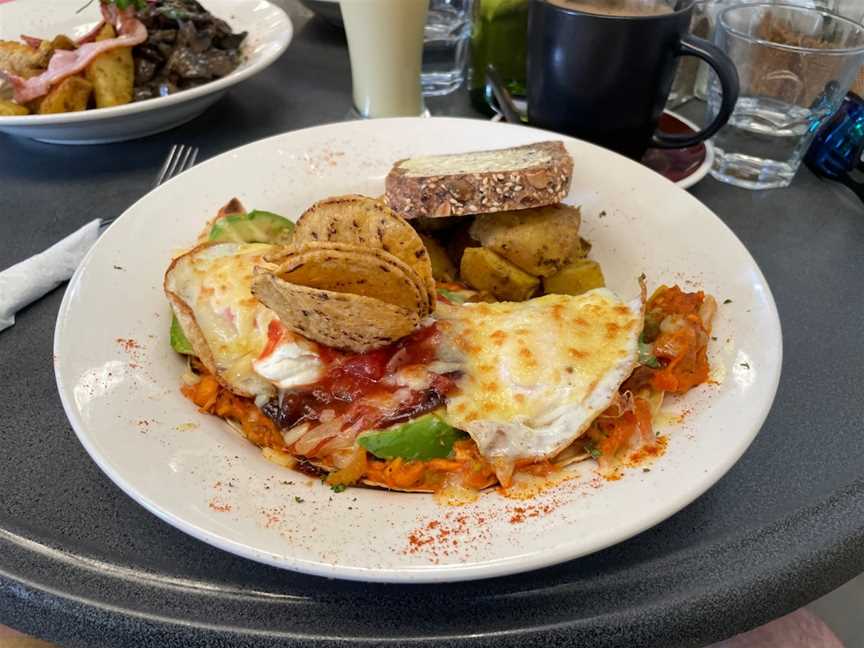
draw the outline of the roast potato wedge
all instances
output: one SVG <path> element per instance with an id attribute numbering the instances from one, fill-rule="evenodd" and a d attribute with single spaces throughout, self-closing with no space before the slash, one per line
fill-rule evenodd
<path id="1" fill-rule="evenodd" d="M 126 104 L 131 102 L 133 97 L 134 75 L 134 65 L 131 47 L 121 47 L 102 53 L 87 66 L 85 73 L 87 80 L 93 85 L 96 107 L 100 108 Z M 115 37 L 116 33 L 112 25 L 106 24 L 100 31 L 96 38 L 97 41 Z"/>
<path id="2" fill-rule="evenodd" d="M 509 301 L 523 301 L 529 299 L 535 292 L 540 284 L 540 280 L 517 267 L 488 248 L 478 247 L 470 247 L 465 249 L 461 260 L 460 273 L 463 280 L 470 286 L 481 291 L 488 291 L 500 300 Z"/>
<path id="3" fill-rule="evenodd" d="M 560 204 L 535 208 L 478 215 L 470 229 L 470 236 L 526 272 L 536 276 L 549 276 L 556 273 L 581 251 L 579 228 L 581 219 L 579 208 Z"/>
<path id="4" fill-rule="evenodd" d="M 432 268 L 432 275 L 436 282 L 451 282 L 456 278 L 457 272 L 456 267 L 448 255 L 444 247 L 436 240 L 420 233 L 420 237 L 426 249 L 429 256 Z"/>
<path id="5" fill-rule="evenodd" d="M 588 259 L 580 258 L 573 261 L 555 274 L 543 279 L 544 292 L 557 294 L 578 295 L 593 289 L 606 286 L 602 270 L 596 261 Z"/>
<path id="6" fill-rule="evenodd" d="M 10 116 L 25 115 L 29 114 L 29 110 L 26 107 L 11 101 L 0 100 L 0 116 Z"/>
<path id="7" fill-rule="evenodd" d="M 73 50 L 77 49 L 76 43 L 69 37 L 64 34 L 59 34 L 49 43 L 53 54 L 53 50 Z"/>
<path id="8" fill-rule="evenodd" d="M 93 89 L 92 84 L 81 76 L 75 75 L 66 78 L 51 90 L 39 103 L 38 114 L 50 114 L 82 111 L 86 109 Z"/>

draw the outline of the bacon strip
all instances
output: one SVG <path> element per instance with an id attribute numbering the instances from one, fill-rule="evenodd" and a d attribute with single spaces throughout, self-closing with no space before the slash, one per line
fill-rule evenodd
<path id="1" fill-rule="evenodd" d="M 76 45 L 80 46 L 86 43 L 93 41 L 106 23 L 107 22 L 103 19 L 96 24 L 90 31 L 74 41 Z M 41 38 L 23 34 L 19 36 L 26 44 L 35 49 L 38 49 L 45 40 Z"/>
<path id="2" fill-rule="evenodd" d="M 64 79 L 85 69 L 96 57 L 105 52 L 120 47 L 132 47 L 145 41 L 148 35 L 146 27 L 135 17 L 133 7 L 119 13 L 114 6 L 103 5 L 103 14 L 105 20 L 114 24 L 119 37 L 84 44 L 75 51 L 57 50 L 52 57 L 46 71 L 39 75 L 28 79 L 13 74 L 0 71 L 0 75 L 8 80 L 14 89 L 14 98 L 17 103 L 24 104 L 47 94 L 53 86 Z"/>

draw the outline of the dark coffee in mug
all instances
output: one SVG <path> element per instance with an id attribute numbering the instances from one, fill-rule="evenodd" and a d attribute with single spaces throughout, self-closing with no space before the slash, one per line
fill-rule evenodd
<path id="1" fill-rule="evenodd" d="M 617 16 L 634 16 L 655 15 L 673 12 L 673 8 L 664 4 L 656 5 L 652 3 L 647 4 L 638 0 L 622 0 L 618 2 L 592 2 L 584 0 L 546 0 L 551 4 L 578 11 L 595 14 Z"/>
<path id="2" fill-rule="evenodd" d="M 738 79 L 734 65 L 724 53 L 710 43 L 688 34 L 694 0 L 530 0 L 528 42 L 528 120 L 531 125 L 578 137 L 640 160 L 649 146 L 675 148 L 694 145 L 713 135 L 729 118 L 738 95 Z M 711 124 L 695 135 L 669 135 L 655 132 L 672 84 L 679 56 L 697 56 L 715 68 L 723 88 L 723 106 Z"/>

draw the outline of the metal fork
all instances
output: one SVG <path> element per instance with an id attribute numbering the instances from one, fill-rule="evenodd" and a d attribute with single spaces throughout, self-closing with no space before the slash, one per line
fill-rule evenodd
<path id="1" fill-rule="evenodd" d="M 158 173 L 152 188 L 157 187 L 190 168 L 196 163 L 199 152 L 199 148 L 185 145 L 179 145 L 175 144 L 171 148 L 168 155 Z M 104 230 L 116 220 L 117 216 L 107 219 L 103 219 L 100 223 L 100 232 Z"/>

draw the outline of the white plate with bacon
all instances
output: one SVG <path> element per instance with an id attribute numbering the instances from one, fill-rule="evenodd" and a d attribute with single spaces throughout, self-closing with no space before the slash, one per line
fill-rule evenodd
<path id="1" fill-rule="evenodd" d="M 94 58 L 102 54 L 138 46 L 148 41 L 149 31 L 137 17 L 133 7 L 118 12 L 113 4 L 104 4 L 98 0 L 56 0 L 46 12 L 43 5 L 25 0 L 4 0 L 0 5 L 0 101 L 7 101 L 7 111 L 0 110 L 0 132 L 56 144 L 93 144 L 134 139 L 173 128 L 196 117 L 238 83 L 260 72 L 274 62 L 288 48 L 293 32 L 292 23 L 284 11 L 266 0 L 205 0 L 205 9 L 217 18 L 225 21 L 234 33 L 247 32 L 229 71 L 220 72 L 210 81 L 190 83 L 190 87 L 178 91 L 165 85 L 150 98 L 141 98 L 136 90 L 136 100 L 116 105 L 110 100 L 103 104 L 110 107 L 96 107 L 97 91 L 86 101 L 89 108 L 83 111 L 73 102 L 75 112 L 55 112 L 40 115 L 39 102 L 68 77 L 86 78 Z M 57 47 L 49 60 L 39 46 L 46 47 L 59 34 L 73 41 Z M 106 20 L 114 27 L 114 38 L 95 41 Z M 15 102 L 33 114 L 8 114 L 16 109 Z"/>
<path id="2" fill-rule="evenodd" d="M 254 143 L 209 160 L 150 193 L 125 212 L 98 241 L 71 280 L 60 311 L 54 340 L 58 390 L 73 428 L 89 454 L 116 484 L 152 513 L 194 537 L 240 556 L 284 568 L 328 577 L 387 582 L 443 582 L 507 575 L 570 560 L 634 536 L 681 510 L 724 475 L 755 438 L 772 404 L 780 373 L 782 340 L 776 307 L 765 279 L 745 247 L 709 209 L 674 184 L 624 157 L 572 138 L 538 145 L 551 134 L 530 128 L 451 118 L 408 118 L 344 123 L 291 132 Z M 553 228 L 582 208 L 578 234 L 559 229 L 554 246 L 591 243 L 588 259 L 568 258 L 552 278 L 578 262 L 602 266 L 606 287 L 568 296 L 544 279 L 545 296 L 488 304 L 489 294 L 432 279 L 411 228 L 387 209 L 413 217 L 419 206 L 397 188 L 436 167 L 435 187 L 472 160 L 483 170 L 500 163 L 495 153 L 446 158 L 416 158 L 518 146 L 506 162 L 524 171 L 549 152 L 566 181 L 532 171 L 523 174 L 534 187 L 554 187 L 547 199 L 568 204 L 540 214 Z M 482 284 L 463 259 L 491 258 L 510 264 L 508 245 L 494 258 L 489 250 L 509 235 L 493 217 L 473 233 L 483 246 L 462 251 L 461 273 Z M 387 174 L 390 208 L 365 198 L 325 199 L 348 194 L 383 195 Z M 502 196 L 537 197 L 542 191 L 511 183 Z M 285 248 L 271 243 L 292 229 L 280 215 L 297 221 Z M 171 325 L 175 313 L 191 348 L 187 352 Z M 438 419 L 408 430 L 417 413 Z M 351 229 L 364 232 L 361 245 L 345 241 Z M 390 330 L 378 343 L 378 311 Z M 679 287 L 640 295 L 641 274 L 650 292 L 663 285 Z M 367 208 L 384 215 L 369 230 Z M 215 211 L 232 197 L 239 199 L 214 220 Z M 650 396 L 654 388 L 668 392 L 662 404 Z M 447 213 L 464 211 L 454 196 Z M 465 208 L 487 211 L 489 200 Z"/>

